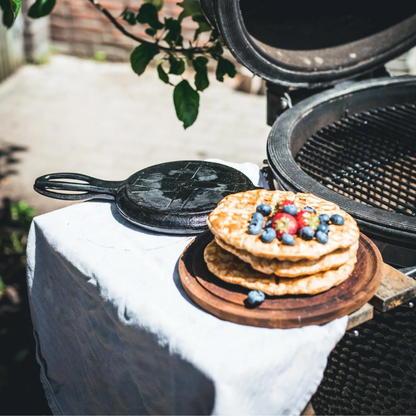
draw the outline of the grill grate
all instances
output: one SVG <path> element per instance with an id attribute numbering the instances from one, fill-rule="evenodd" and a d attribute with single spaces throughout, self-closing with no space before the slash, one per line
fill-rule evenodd
<path id="1" fill-rule="evenodd" d="M 297 162 L 303 171 L 328 188 L 340 194 L 367 205 L 410 216 L 416 216 L 416 103 L 409 103 L 402 105 L 390 106 L 367 111 L 353 115 L 349 115 L 322 129 L 309 138 L 296 157 Z"/>

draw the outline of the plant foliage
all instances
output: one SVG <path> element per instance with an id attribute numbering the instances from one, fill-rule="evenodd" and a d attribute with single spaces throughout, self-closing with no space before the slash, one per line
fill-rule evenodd
<path id="1" fill-rule="evenodd" d="M 13 202 L 7 199 L 3 199 L 3 207 L 0 213 L 0 297 L 4 286 L 13 281 L 13 276 L 21 270 L 25 268 L 25 255 L 27 235 L 32 220 L 35 214 L 34 210 L 28 206 L 25 201 Z"/>
<path id="2" fill-rule="evenodd" d="M 84 0 L 89 2 L 100 11 L 121 31 L 127 36 L 134 39 L 140 44 L 132 52 L 130 60 L 133 71 L 138 75 L 142 75 L 150 63 L 155 60 L 159 78 L 162 82 L 174 86 L 173 100 L 177 116 L 185 129 L 192 125 L 197 118 L 199 109 L 200 93 L 209 87 L 208 71 L 209 59 L 214 61 L 216 80 L 223 82 L 225 76 L 234 77 L 236 73 L 234 64 L 223 57 L 224 49 L 224 43 L 218 32 L 211 27 L 202 10 L 198 0 L 185 0 L 176 4 L 183 9 L 177 18 L 160 16 L 163 5 L 163 0 L 145 0 L 137 11 L 127 6 L 119 17 L 114 17 L 96 0 Z M 0 0 L 0 5 L 3 10 L 3 22 L 7 27 L 11 26 L 19 11 L 22 0 Z M 30 8 L 28 13 L 30 17 L 37 18 L 47 15 L 53 10 L 56 0 L 37 0 Z M 188 18 L 192 19 L 198 26 L 191 40 L 185 43 L 182 35 L 182 21 Z M 139 38 L 129 32 L 120 21 L 126 22 L 128 26 L 144 25 L 147 38 Z M 205 41 L 201 40 L 201 34 L 205 34 Z"/>
<path id="3" fill-rule="evenodd" d="M 3 13 L 3 17 L 2 21 L 4 25 L 8 28 L 10 28 L 13 24 L 20 10 L 21 6 L 22 0 L 0 0 L 0 8 L 2 9 Z"/>

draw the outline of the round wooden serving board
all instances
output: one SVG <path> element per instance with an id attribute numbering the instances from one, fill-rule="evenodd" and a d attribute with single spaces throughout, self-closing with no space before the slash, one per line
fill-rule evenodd
<path id="1" fill-rule="evenodd" d="M 280 297 L 274 297 L 266 296 L 266 300 L 259 306 L 255 308 L 246 306 L 246 301 L 249 290 L 237 285 L 228 284 L 215 276 L 208 270 L 204 260 L 203 253 L 206 246 L 213 238 L 212 232 L 208 231 L 195 238 L 185 250 L 179 262 L 179 273 L 182 284 L 186 292 L 193 301 L 208 312 L 222 319 L 245 325 L 272 328 L 290 328 L 322 324 L 351 313 L 360 308 L 373 297 L 380 283 L 382 275 L 382 258 L 378 250 L 368 237 L 361 234 L 356 266 L 350 277 L 340 285 L 318 295 L 288 295 Z"/>

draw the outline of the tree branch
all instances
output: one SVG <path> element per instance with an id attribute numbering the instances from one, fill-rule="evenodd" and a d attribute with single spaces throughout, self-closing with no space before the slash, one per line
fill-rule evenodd
<path id="1" fill-rule="evenodd" d="M 155 42 L 151 42 L 147 40 L 138 37 L 126 30 L 124 26 L 119 23 L 113 15 L 96 0 L 88 0 L 94 7 L 107 17 L 114 26 L 121 32 L 126 36 L 142 44 L 152 45 L 156 45 L 161 51 L 170 52 L 188 53 L 190 52 L 195 54 L 200 53 L 206 53 L 208 48 L 196 48 L 198 47 L 190 48 L 173 48 L 165 47 L 160 45 Z"/>

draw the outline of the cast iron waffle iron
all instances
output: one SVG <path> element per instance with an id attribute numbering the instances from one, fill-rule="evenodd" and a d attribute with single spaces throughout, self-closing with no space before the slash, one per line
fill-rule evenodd
<path id="1" fill-rule="evenodd" d="M 235 169 L 218 163 L 199 161 L 175 161 L 151 166 L 139 171 L 123 181 L 104 181 L 86 175 L 75 173 L 57 173 L 45 175 L 36 179 L 34 189 L 40 194 L 57 199 L 70 200 L 103 199 L 113 199 L 120 214 L 131 223 L 152 231 L 174 234 L 197 234 L 207 229 L 206 222 L 207 216 L 223 198 L 229 194 L 256 188 L 247 176 Z"/>

